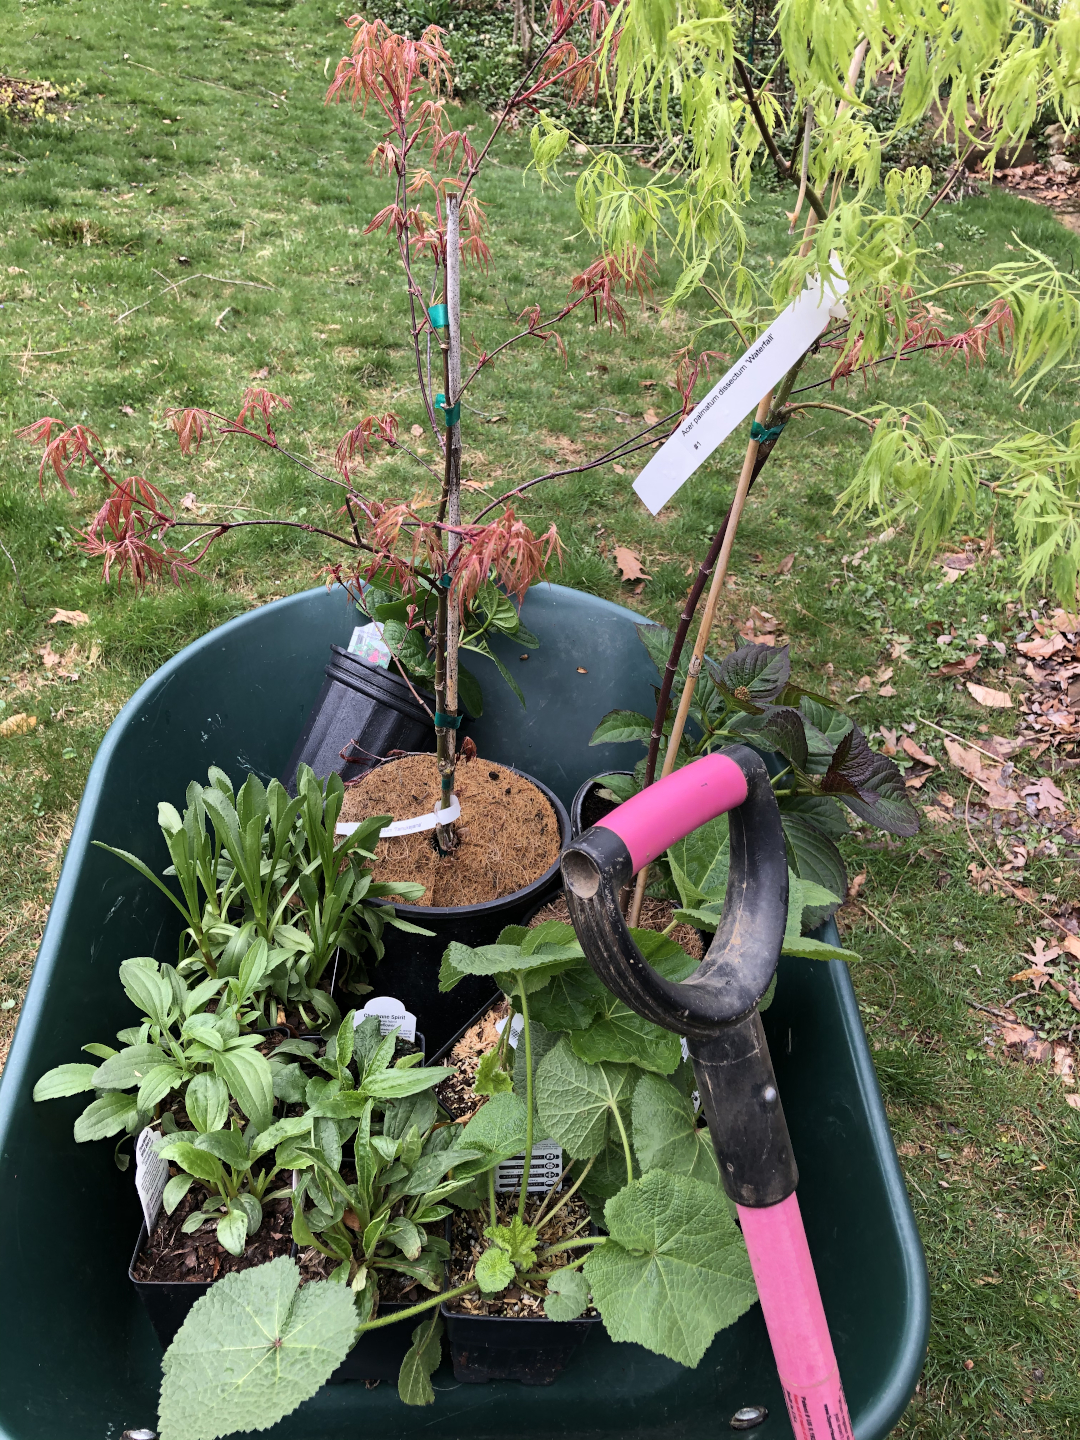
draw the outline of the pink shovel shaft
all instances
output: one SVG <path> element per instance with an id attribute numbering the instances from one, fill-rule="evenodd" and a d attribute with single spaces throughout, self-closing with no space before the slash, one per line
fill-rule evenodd
<path id="1" fill-rule="evenodd" d="M 796 1440 L 854 1440 L 834 1352 L 796 1196 L 794 1192 L 779 1204 L 761 1208 L 737 1207 L 776 1363 Z"/>

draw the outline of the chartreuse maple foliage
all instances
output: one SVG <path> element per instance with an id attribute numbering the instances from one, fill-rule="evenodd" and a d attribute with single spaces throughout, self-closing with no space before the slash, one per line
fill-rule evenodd
<path id="1" fill-rule="evenodd" d="M 649 111 L 671 140 L 670 163 L 642 179 L 613 152 L 597 153 L 577 180 L 577 203 L 585 225 L 609 250 L 674 250 L 682 269 L 666 300 L 671 307 L 693 298 L 700 348 L 720 340 L 746 346 L 792 299 L 810 275 L 846 274 L 848 319 L 833 326 L 823 342 L 838 349 L 837 377 L 929 349 L 981 361 L 991 331 L 1007 352 L 1018 400 L 1073 374 L 1080 349 L 1080 280 L 1039 251 L 1017 242 L 1010 260 L 938 283 L 928 274 L 929 234 L 922 221 L 933 204 L 929 169 L 882 172 L 882 152 L 892 136 L 875 131 L 868 103 L 876 86 L 891 85 L 900 99 L 895 132 L 931 116 L 939 136 L 954 147 L 958 161 L 974 153 L 989 174 L 1003 153 L 1014 150 L 1048 106 L 1070 131 L 1080 118 L 1080 4 L 1058 0 L 1036 13 L 1020 0 L 895 0 L 858 7 L 843 0 L 781 0 L 775 11 L 775 67 L 768 73 L 749 74 L 734 40 L 747 7 L 724 0 L 620 0 L 604 33 L 611 96 L 618 110 Z M 981 485 L 1012 507 L 1023 583 L 1052 586 L 1063 602 L 1072 603 L 1080 570 L 1080 425 L 1049 435 L 1014 422 L 1003 439 L 955 432 L 929 398 L 924 404 L 846 412 L 854 424 L 871 430 L 871 444 L 841 500 L 855 516 L 864 512 L 913 525 L 914 553 L 932 551 L 962 511 L 972 512 Z M 752 165 L 767 151 L 792 190 L 790 251 L 767 278 L 746 263 Z M 532 131 L 534 162 L 548 175 L 570 139 L 567 129 L 546 117 Z M 940 329 L 952 291 L 977 292 L 980 302 L 954 335 Z M 786 419 L 814 402 L 789 400 L 776 419 Z M 808 132 L 805 172 L 791 140 Z M 782 100 L 773 82 L 782 64 L 790 85 Z M 673 111 L 681 112 L 681 135 L 674 134 Z"/>

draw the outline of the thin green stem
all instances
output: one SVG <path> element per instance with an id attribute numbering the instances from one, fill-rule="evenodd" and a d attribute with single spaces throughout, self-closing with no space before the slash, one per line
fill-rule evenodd
<path id="1" fill-rule="evenodd" d="M 488 1186 L 488 1197 L 490 1213 L 490 1222 L 493 1229 L 497 1226 L 498 1221 L 495 1182 L 495 1168 L 493 1167 L 487 1172 Z"/>
<path id="2" fill-rule="evenodd" d="M 362 1334 L 372 1329 L 384 1327 L 426 1312 L 436 1306 L 479 1289 L 477 1282 L 473 1281 L 449 1291 L 442 1291 L 432 1297 L 402 1311 L 362 1324 L 358 1328 L 357 1333 Z"/>
<path id="3" fill-rule="evenodd" d="M 533 1072 L 530 1025 L 525 979 L 522 973 L 518 972 L 517 977 L 522 1009 L 526 1067 L 526 1134 L 525 1155 L 522 1178 L 517 1210 L 518 1217 L 523 1219 L 530 1173 L 533 1144 Z M 506 1028 L 510 1027 L 509 1019 Z"/>
<path id="4" fill-rule="evenodd" d="M 627 1183 L 633 1183 L 633 1160 L 629 1141 L 625 1126 L 616 1104 L 611 1107 L 622 1142 L 627 1170 Z"/>
<path id="5" fill-rule="evenodd" d="M 608 1236 L 600 1235 L 601 1236 L 584 1237 L 574 1240 L 565 1240 L 557 1242 L 547 1247 L 539 1253 L 538 1258 L 542 1259 L 568 1250 L 594 1246 L 600 1244 L 606 1243 Z"/>
<path id="6" fill-rule="evenodd" d="M 549 1214 L 544 1215 L 543 1206 L 534 1224 L 538 1230 L 542 1224 L 547 1224 L 557 1214 L 559 1210 L 565 1206 L 582 1184 L 595 1162 L 596 1157 L 593 1156 L 564 1196 Z"/>

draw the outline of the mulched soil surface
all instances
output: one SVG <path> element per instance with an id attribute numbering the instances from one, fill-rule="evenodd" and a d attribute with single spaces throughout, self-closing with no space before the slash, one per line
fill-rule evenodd
<path id="1" fill-rule="evenodd" d="M 186 1217 L 201 1205 L 205 1194 L 196 1183 L 171 1216 L 161 1210 L 153 1231 L 134 1267 L 134 1276 L 139 1281 L 180 1282 L 190 1281 L 209 1283 L 226 1274 L 250 1268 L 290 1252 L 292 1246 L 291 1227 L 291 1203 L 287 1197 L 273 1201 L 264 1207 L 264 1219 L 259 1231 L 249 1239 L 244 1255 L 238 1258 L 223 1248 L 216 1239 L 216 1222 L 210 1221 L 193 1234 L 185 1235 L 181 1227 Z"/>

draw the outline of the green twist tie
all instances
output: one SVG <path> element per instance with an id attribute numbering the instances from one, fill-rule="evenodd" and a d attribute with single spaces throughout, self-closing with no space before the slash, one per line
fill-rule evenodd
<path id="1" fill-rule="evenodd" d="M 448 715 L 436 710 L 434 717 L 434 721 L 436 728 L 448 728 L 456 730 L 460 727 L 462 719 L 461 715 Z"/>
<path id="2" fill-rule="evenodd" d="M 448 328 L 449 323 L 448 308 L 446 304 L 438 304 L 428 308 L 428 316 L 431 326 L 435 329 Z"/>
<path id="3" fill-rule="evenodd" d="M 769 444 L 775 442 L 780 436 L 787 422 L 781 422 L 773 427 L 767 428 L 761 425 L 758 421 L 754 420 L 751 427 L 751 438 L 761 444 Z"/>
<path id="4" fill-rule="evenodd" d="M 444 394 L 440 393 L 435 396 L 435 406 L 443 411 L 445 423 L 447 430 L 460 422 L 460 400 L 452 406 L 446 405 L 446 398 Z"/>

